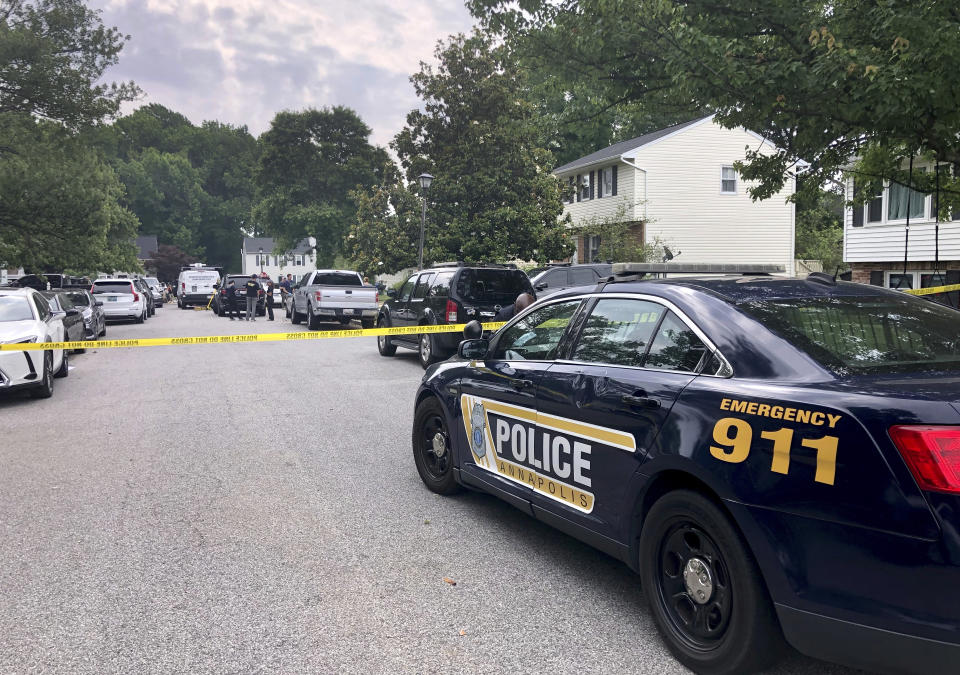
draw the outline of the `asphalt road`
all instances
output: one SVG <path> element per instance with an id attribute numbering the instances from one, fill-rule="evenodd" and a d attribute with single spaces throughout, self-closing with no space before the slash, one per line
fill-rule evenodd
<path id="1" fill-rule="evenodd" d="M 37 401 L 20 394 L 0 398 L 0 673 L 141 673 L 313 673 L 502 672 L 683 673 L 656 635 L 635 575 L 619 562 L 543 525 L 491 497 L 473 493 L 445 499 L 421 487 L 410 451 L 412 398 L 422 374 L 413 352 L 402 350 L 393 359 L 380 358 L 373 338 L 302 342 L 100 350 L 73 357 L 69 378 L 57 381 L 53 399 Z M 232 322 L 168 304 L 144 325 L 109 325 L 109 338 L 203 335 L 293 330 L 289 321 Z M 851 671 L 794 655 L 776 673 L 842 674 Z"/>

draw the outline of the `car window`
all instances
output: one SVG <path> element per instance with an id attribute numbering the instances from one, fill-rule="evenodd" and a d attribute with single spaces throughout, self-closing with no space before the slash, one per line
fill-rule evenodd
<path id="1" fill-rule="evenodd" d="M 347 272 L 324 272 L 317 273 L 314 282 L 315 285 L 333 286 L 362 286 L 362 280 L 358 274 Z"/>
<path id="2" fill-rule="evenodd" d="M 68 294 L 61 294 L 56 295 L 56 299 L 62 310 L 74 309 L 74 304 L 70 299 Z"/>
<path id="3" fill-rule="evenodd" d="M 688 372 L 695 372 L 700 362 L 707 350 L 704 344 L 696 334 L 676 315 L 669 310 L 660 325 L 643 364 L 646 368 L 670 370 Z"/>
<path id="4" fill-rule="evenodd" d="M 435 276 L 435 273 L 428 273 L 420 276 L 413 293 L 413 299 L 421 299 L 426 297 L 432 280 Z"/>
<path id="5" fill-rule="evenodd" d="M 130 281 L 99 281 L 94 284 L 92 292 L 93 294 L 104 293 L 115 293 L 132 294 L 132 289 Z"/>
<path id="6" fill-rule="evenodd" d="M 586 285 L 595 283 L 597 279 L 597 275 L 593 269 L 589 268 L 573 268 L 569 270 L 570 274 L 570 282 L 572 286 Z"/>
<path id="7" fill-rule="evenodd" d="M 620 298 L 609 298 L 598 301 L 589 316 L 573 353 L 573 359 L 579 361 L 626 366 L 640 367 L 659 321 L 665 311 L 663 306 L 649 301 Z"/>
<path id="8" fill-rule="evenodd" d="M 525 293 L 534 293 L 529 278 L 520 270 L 498 268 L 486 269 L 473 269 L 469 268 L 463 270 L 457 282 L 457 292 L 465 301 L 472 302 L 507 305 L 514 303 L 518 295 Z"/>
<path id="9" fill-rule="evenodd" d="M 67 294 L 67 296 L 74 305 L 83 306 L 85 307 L 90 305 L 90 301 L 89 297 L 86 293 L 80 292 L 72 292 Z"/>
<path id="10" fill-rule="evenodd" d="M 544 275 L 543 281 L 546 283 L 548 288 L 552 288 L 565 286 L 568 284 L 569 276 L 568 270 L 564 269 L 556 269 L 558 270 L 553 270 Z"/>
<path id="11" fill-rule="evenodd" d="M 401 302 L 405 302 L 409 301 L 417 275 L 413 275 L 415 276 L 410 277 L 407 281 L 402 287 L 399 294 L 399 298 Z"/>
<path id="12" fill-rule="evenodd" d="M 430 297 L 449 297 L 450 284 L 455 272 L 443 272 L 438 274 L 432 282 L 429 294 Z"/>
<path id="13" fill-rule="evenodd" d="M 34 301 L 39 314 L 39 318 L 43 320 L 47 319 L 51 314 L 50 307 L 45 298 L 44 298 L 38 294 L 34 296 Z"/>
<path id="14" fill-rule="evenodd" d="M 496 349 L 497 358 L 512 360 L 551 360 L 556 358 L 557 348 L 566 328 L 580 304 L 579 299 L 550 305 L 534 310 L 509 327 L 499 336 Z"/>
<path id="15" fill-rule="evenodd" d="M 27 298 L 20 296 L 10 296 L 0 295 L 0 321 L 16 321 L 33 320 L 34 317 Z"/>

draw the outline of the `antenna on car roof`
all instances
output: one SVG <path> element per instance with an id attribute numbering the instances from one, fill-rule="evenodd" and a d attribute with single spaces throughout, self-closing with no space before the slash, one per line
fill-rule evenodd
<path id="1" fill-rule="evenodd" d="M 812 272 L 807 275 L 806 280 L 812 282 L 828 285 L 837 286 L 837 280 L 835 276 L 822 272 Z"/>

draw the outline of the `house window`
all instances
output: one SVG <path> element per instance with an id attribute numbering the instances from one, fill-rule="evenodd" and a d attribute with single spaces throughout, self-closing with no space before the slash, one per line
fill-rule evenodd
<path id="1" fill-rule="evenodd" d="M 882 222 L 883 208 L 883 195 L 879 195 L 869 201 L 866 206 L 867 216 L 867 222 L 870 223 Z"/>
<path id="2" fill-rule="evenodd" d="M 921 271 L 912 271 L 902 272 L 886 272 L 886 287 L 894 289 L 904 290 L 922 288 L 929 288 L 947 285 L 947 277 L 945 272 L 935 273 L 931 270 Z"/>
<path id="3" fill-rule="evenodd" d="M 599 194 L 603 197 L 608 197 L 613 195 L 613 166 L 602 169 L 599 173 L 600 179 Z"/>
<path id="4" fill-rule="evenodd" d="M 925 212 L 926 195 L 898 183 L 891 183 L 888 190 L 887 209 L 887 220 L 905 220 L 908 216 L 912 219 L 924 218 Z"/>
<path id="5" fill-rule="evenodd" d="M 580 200 L 583 201 L 591 199 L 591 193 L 590 174 L 581 174 L 580 189 Z"/>
<path id="6" fill-rule="evenodd" d="M 581 262 L 588 263 L 596 262 L 600 260 L 600 255 L 601 235 L 591 235 L 584 238 L 586 258 Z"/>
<path id="7" fill-rule="evenodd" d="M 576 199 L 576 192 L 575 177 L 571 176 L 567 179 L 566 189 L 564 193 L 564 202 L 569 204 L 570 203 L 574 203 Z"/>
<path id="8" fill-rule="evenodd" d="M 302 255 L 296 255 L 294 258 L 294 265 L 297 266 L 303 266 L 304 264 L 304 260 Z"/>
<path id="9" fill-rule="evenodd" d="M 737 175 L 733 166 L 723 166 L 721 172 L 721 193 L 728 194 L 735 194 L 737 191 Z"/>

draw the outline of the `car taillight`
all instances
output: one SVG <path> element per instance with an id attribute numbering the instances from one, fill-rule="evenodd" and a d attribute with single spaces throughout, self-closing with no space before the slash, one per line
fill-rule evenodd
<path id="1" fill-rule="evenodd" d="M 376 291 L 375 294 L 375 303 L 379 305 L 379 291 Z"/>
<path id="2" fill-rule="evenodd" d="M 960 494 L 960 426 L 894 426 L 889 429 L 889 434 L 922 490 Z"/>
<path id="3" fill-rule="evenodd" d="M 322 292 L 320 291 L 316 291 L 315 293 L 315 297 L 317 302 L 321 302 L 322 300 Z"/>
<path id="4" fill-rule="evenodd" d="M 445 308 L 446 319 L 448 323 L 456 323 L 457 319 L 458 309 L 457 303 L 455 301 L 448 299 L 446 303 L 446 310 Z"/>

